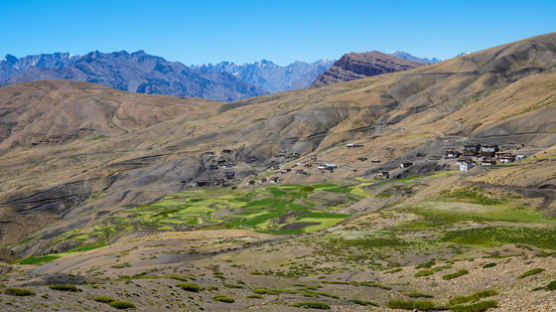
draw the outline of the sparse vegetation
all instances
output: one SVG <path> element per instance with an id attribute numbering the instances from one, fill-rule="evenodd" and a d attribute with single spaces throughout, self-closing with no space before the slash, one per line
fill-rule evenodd
<path id="1" fill-rule="evenodd" d="M 105 303 L 109 303 L 115 301 L 117 301 L 116 300 L 110 297 L 104 296 L 97 296 L 99 297 L 94 297 L 93 300 L 98 302 Z"/>
<path id="2" fill-rule="evenodd" d="M 228 296 L 220 294 L 213 297 L 214 302 L 215 301 L 218 301 L 228 303 L 234 303 L 235 301 L 234 299 Z"/>
<path id="3" fill-rule="evenodd" d="M 35 294 L 35 292 L 31 290 L 22 288 L 15 288 L 9 287 L 11 288 L 6 288 L 4 292 L 5 294 L 15 296 L 34 296 Z"/>
<path id="4" fill-rule="evenodd" d="M 487 297 L 498 295 L 498 292 L 495 290 L 484 290 L 473 294 L 469 296 L 466 296 L 456 297 L 450 300 L 449 303 L 450 305 L 454 305 L 475 301 Z"/>
<path id="5" fill-rule="evenodd" d="M 417 293 L 410 293 L 409 292 L 408 297 L 413 298 L 433 298 L 434 296 L 429 294 Z"/>
<path id="6" fill-rule="evenodd" d="M 331 309 L 331 308 L 327 303 L 319 302 L 308 301 L 306 302 L 301 302 L 293 303 L 292 306 L 295 307 L 301 307 L 317 309 Z"/>
<path id="7" fill-rule="evenodd" d="M 17 262 L 18 264 L 29 265 L 34 265 L 44 263 L 46 263 L 54 260 L 60 258 L 60 256 L 56 255 L 48 255 L 44 256 L 39 256 L 33 257 L 35 256 L 25 258 L 20 260 Z"/>
<path id="8" fill-rule="evenodd" d="M 425 300 L 419 301 L 415 301 L 395 300 L 391 300 L 387 303 L 387 307 L 393 309 L 397 309 L 412 310 L 416 309 L 419 310 L 428 311 L 434 309 L 435 305 L 434 302 Z"/>
<path id="9" fill-rule="evenodd" d="M 497 265 L 496 263 L 492 262 L 493 263 L 488 263 L 484 265 L 483 264 L 483 268 L 488 268 L 493 267 Z"/>
<path id="10" fill-rule="evenodd" d="M 494 300 L 490 301 L 482 301 L 474 304 L 468 305 L 460 305 L 454 306 L 450 308 L 451 311 L 460 312 L 481 312 L 486 311 L 491 308 L 494 308 L 498 306 L 498 302 Z"/>
<path id="11" fill-rule="evenodd" d="M 536 269 L 532 269 L 524 273 L 519 276 L 518 275 L 518 279 L 526 278 L 527 277 L 533 275 L 538 274 L 545 271 L 545 269 L 541 268 L 534 268 Z"/>
<path id="12" fill-rule="evenodd" d="M 465 275 L 469 273 L 467 270 L 463 269 L 456 272 L 442 276 L 443 279 L 445 280 L 449 280 Z"/>
<path id="13" fill-rule="evenodd" d="M 126 301 L 114 301 L 107 303 L 111 306 L 117 309 L 134 309 L 135 307 L 135 305 L 130 302 Z"/>
<path id="14" fill-rule="evenodd" d="M 184 290 L 191 292 L 197 292 L 201 291 L 201 287 L 198 284 L 189 282 L 190 283 L 182 283 L 175 285 L 178 287 L 179 287 Z"/>
<path id="15" fill-rule="evenodd" d="M 378 307 L 378 304 L 375 303 L 371 301 L 366 301 L 355 298 L 354 298 L 350 300 L 350 301 L 356 304 L 364 306 L 373 306 Z"/>
<path id="16" fill-rule="evenodd" d="M 48 287 L 55 290 L 63 291 L 78 292 L 82 291 L 82 290 L 74 285 L 68 284 L 58 284 L 54 285 L 49 285 Z"/>

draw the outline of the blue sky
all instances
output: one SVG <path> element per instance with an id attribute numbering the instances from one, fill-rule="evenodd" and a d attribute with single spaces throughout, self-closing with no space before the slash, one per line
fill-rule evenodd
<path id="1" fill-rule="evenodd" d="M 283 65 L 298 60 L 312 61 L 322 58 L 339 58 L 343 53 L 376 50 L 387 52 L 403 50 L 420 57 L 450 58 L 462 51 L 474 51 L 533 36 L 556 31 L 556 1 L 418 1 L 351 1 L 347 0 L 249 1 L 163 1 L 122 0 L 64 1 L 0 0 L 0 25 L 1 33 L 0 56 L 9 53 L 19 57 L 31 54 L 58 52 L 82 54 L 95 50 L 109 52 L 122 50 L 133 51 L 141 50 L 189 65 L 228 60 L 238 63 L 251 62 L 264 58 Z"/>

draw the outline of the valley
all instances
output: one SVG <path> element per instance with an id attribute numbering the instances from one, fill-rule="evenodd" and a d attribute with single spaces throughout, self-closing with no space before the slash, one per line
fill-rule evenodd
<path id="1" fill-rule="evenodd" d="M 556 273 L 556 35 L 552 33 L 468 54 L 442 62 L 330 85 L 226 102 L 129 93 L 83 82 L 39 81 L 14 84 L 0 89 L 0 297 L 2 311 L 40 310 L 108 311 L 132 306 L 139 311 L 303 311 L 307 309 L 342 311 L 450 310 L 462 311 L 552 311 L 556 305 L 554 293 Z M 485 151 L 466 154 L 469 145 L 486 147 Z M 473 164 L 463 169 L 459 162 Z"/>

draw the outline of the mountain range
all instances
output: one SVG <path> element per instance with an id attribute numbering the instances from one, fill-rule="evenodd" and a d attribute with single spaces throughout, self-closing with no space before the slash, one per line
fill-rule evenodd
<path id="1" fill-rule="evenodd" d="M 265 94 L 308 88 L 318 77 L 332 66 L 334 60 L 322 59 L 312 63 L 297 61 L 283 67 L 267 60 L 239 65 L 232 62 L 186 66 L 178 62 L 170 62 L 161 57 L 150 55 L 142 51 L 130 53 L 123 51 L 108 53 L 95 51 L 82 55 L 72 55 L 68 53 L 59 53 L 32 55 L 19 58 L 9 54 L 0 61 L 0 87 L 20 82 L 40 80 L 65 80 L 90 82 L 129 92 L 169 95 L 183 97 L 195 97 L 223 101 L 232 101 Z M 438 60 L 421 59 L 404 52 L 394 52 L 401 58 L 426 62 L 433 62 Z"/>

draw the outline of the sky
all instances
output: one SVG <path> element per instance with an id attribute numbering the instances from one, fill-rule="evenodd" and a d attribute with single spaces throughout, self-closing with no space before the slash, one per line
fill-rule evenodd
<path id="1" fill-rule="evenodd" d="M 75 55 L 97 50 L 104 52 L 126 50 L 130 52 L 140 50 L 188 65 L 232 61 L 239 64 L 265 59 L 284 65 L 297 60 L 314 61 L 322 58 L 335 59 L 346 53 L 376 50 L 384 52 L 403 50 L 420 57 L 450 58 L 461 52 L 471 52 L 537 35 L 556 31 L 556 1 L 513 0 L 467 1 L 396 1 L 304 0 L 244 1 L 238 0 L 220 1 L 210 0 L 194 1 L 94 0 L 55 0 L 0 0 L 0 57 L 9 53 L 18 57 L 34 54 L 58 52 L 69 52 Z"/>

